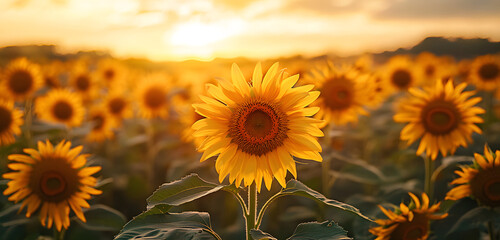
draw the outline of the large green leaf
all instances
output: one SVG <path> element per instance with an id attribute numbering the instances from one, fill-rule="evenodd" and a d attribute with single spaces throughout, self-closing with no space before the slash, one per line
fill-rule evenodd
<path id="1" fill-rule="evenodd" d="M 278 240 L 275 238 L 271 235 L 260 230 L 256 229 L 252 229 L 250 233 L 253 240 Z"/>
<path id="2" fill-rule="evenodd" d="M 286 188 L 282 189 L 280 194 L 285 195 L 293 195 L 306 197 L 323 203 L 330 206 L 343 210 L 351 212 L 367 220 L 371 221 L 371 219 L 362 214 L 358 209 L 348 204 L 343 203 L 338 201 L 326 198 L 325 196 L 316 191 L 311 189 L 304 184 L 299 181 L 293 179 L 287 182 Z"/>
<path id="3" fill-rule="evenodd" d="M 210 218 L 208 213 L 198 212 L 169 213 L 159 208 L 167 206 L 163 205 L 159 205 L 136 217 L 124 226 L 122 230 L 115 238 L 115 240 L 136 239 L 151 239 L 176 240 L 180 239 L 203 240 L 207 240 L 220 239 L 216 233 L 211 229 Z"/>
<path id="4" fill-rule="evenodd" d="M 238 190 L 234 187 L 215 184 L 207 182 L 202 179 L 196 174 L 191 174 L 179 180 L 170 183 L 166 183 L 160 186 L 147 200 L 148 204 L 148 209 L 158 204 L 166 204 L 174 206 L 178 206 L 185 203 L 192 201 L 207 195 L 218 191 L 222 189 L 228 191 L 234 191 Z"/>
<path id="5" fill-rule="evenodd" d="M 496 211 L 486 207 L 478 207 L 469 211 L 460 218 L 454 225 L 448 233 L 448 236 L 453 236 L 462 232 L 473 229 L 476 229 L 483 225 L 487 224 L 489 221 L 496 224 L 500 223 L 500 214 Z"/>
<path id="6" fill-rule="evenodd" d="M 82 226 L 89 230 L 98 231 L 119 231 L 126 222 L 126 218 L 123 214 L 116 210 L 107 206 L 101 204 L 91 205 L 91 208 L 84 210 L 84 214 L 87 222 L 80 222 Z"/>
<path id="7" fill-rule="evenodd" d="M 332 221 L 327 221 L 320 223 L 318 222 L 302 223 L 298 225 L 294 233 L 288 240 L 350 240 L 352 239 L 346 236 L 347 232 L 336 223 Z"/>

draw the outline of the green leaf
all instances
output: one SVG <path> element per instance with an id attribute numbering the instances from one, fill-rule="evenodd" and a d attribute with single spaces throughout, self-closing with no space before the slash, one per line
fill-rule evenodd
<path id="1" fill-rule="evenodd" d="M 474 229 L 476 229 L 490 221 L 496 224 L 500 223 L 500 214 L 492 209 L 485 207 L 478 207 L 469 211 L 462 216 L 454 225 L 448 233 L 448 237 L 454 234 L 459 234 L 464 231 Z"/>
<path id="2" fill-rule="evenodd" d="M 126 222 L 126 218 L 123 214 L 116 210 L 107 206 L 101 204 L 91 205 L 91 208 L 84 210 L 84 214 L 87 222 L 80 222 L 81 225 L 87 229 L 95 231 L 119 231 Z M 76 216 L 72 218 L 76 220 Z"/>
<path id="3" fill-rule="evenodd" d="M 372 221 L 372 220 L 364 215 L 356 208 L 348 204 L 343 203 L 338 201 L 326 198 L 325 196 L 316 191 L 311 189 L 304 184 L 299 181 L 293 179 L 287 182 L 286 188 L 281 190 L 281 194 L 286 195 L 293 195 L 306 197 L 323 203 L 330 206 L 343 210 L 351 212 L 367 220 Z"/>
<path id="4" fill-rule="evenodd" d="M 336 223 L 333 221 L 326 221 L 321 223 L 318 222 L 302 223 L 298 225 L 293 235 L 286 240 L 349 240 L 353 239 L 346 236 L 347 232 Z"/>
<path id="5" fill-rule="evenodd" d="M 148 204 L 148 208 L 154 207 L 155 205 L 162 204 L 177 206 L 197 199 L 207 195 L 218 191 L 222 189 L 224 190 L 233 192 L 238 190 L 234 187 L 221 185 L 207 182 L 202 179 L 196 174 L 191 174 L 179 180 L 170 183 L 166 183 L 160 186 L 147 200 Z"/>
<path id="6" fill-rule="evenodd" d="M 467 164 L 468 165 L 473 163 L 474 157 L 466 156 L 449 156 L 444 158 L 443 158 L 442 162 L 439 167 L 435 169 L 432 176 L 432 180 L 435 181 L 440 177 L 444 171 L 450 168 L 454 168 L 458 165 L 463 165 Z"/>
<path id="7" fill-rule="evenodd" d="M 198 212 L 169 213 L 155 214 L 149 214 L 142 214 L 138 216 L 125 225 L 120 233 L 115 238 L 115 240 L 136 239 L 153 239 L 176 240 L 181 239 L 204 240 L 221 239 L 212 229 L 210 223 L 210 218 L 208 213 Z M 162 212 L 157 206 L 147 211 Z"/>
<path id="8" fill-rule="evenodd" d="M 275 238 L 271 235 L 260 230 L 256 229 L 251 229 L 250 234 L 253 239 L 254 240 L 278 240 Z"/>

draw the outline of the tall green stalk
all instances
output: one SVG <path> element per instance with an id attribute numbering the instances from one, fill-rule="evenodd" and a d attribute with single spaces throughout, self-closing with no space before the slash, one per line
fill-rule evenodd
<path id="1" fill-rule="evenodd" d="M 433 202 L 433 195 L 434 191 L 433 186 L 432 177 L 434 169 L 434 161 L 430 158 L 427 156 L 424 157 L 425 169 L 425 181 L 424 190 L 426 194 L 427 194 L 429 198 L 431 203 Z"/>
<path id="2" fill-rule="evenodd" d="M 253 183 L 248 187 L 248 211 L 244 214 L 246 214 L 246 228 L 247 240 L 252 240 L 252 238 L 250 234 L 251 229 L 255 228 L 256 219 L 257 207 L 257 190 L 256 185 L 257 184 Z"/>

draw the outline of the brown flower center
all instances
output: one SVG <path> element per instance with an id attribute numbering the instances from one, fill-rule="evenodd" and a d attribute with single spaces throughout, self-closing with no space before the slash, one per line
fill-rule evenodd
<path id="1" fill-rule="evenodd" d="M 105 70 L 104 73 L 104 78 L 109 81 L 113 80 L 115 76 L 115 72 L 114 69 L 110 68 L 109 68 Z"/>
<path id="2" fill-rule="evenodd" d="M 13 73 L 12 74 L 9 80 L 8 85 L 10 90 L 17 94 L 25 94 L 31 90 L 33 88 L 34 82 L 32 75 L 28 72 L 24 70 L 18 70 Z"/>
<path id="3" fill-rule="evenodd" d="M 2 106 L 0 106 L 0 134 L 6 132 L 4 131 L 8 130 L 13 120 L 13 118 L 12 114 L 10 110 Z"/>
<path id="4" fill-rule="evenodd" d="M 430 77 L 434 76 L 436 69 L 434 65 L 426 65 L 425 69 L 425 73 L 426 77 Z"/>
<path id="5" fill-rule="evenodd" d="M 124 109 L 126 105 L 126 104 L 125 100 L 120 97 L 115 97 L 109 101 L 108 105 L 110 112 L 114 115 L 119 115 Z"/>
<path id="6" fill-rule="evenodd" d="M 484 64 L 480 67 L 478 72 L 482 80 L 487 81 L 491 81 L 495 80 L 498 76 L 500 72 L 499 65 L 494 63 L 488 63 Z"/>
<path id="7" fill-rule="evenodd" d="M 102 114 L 94 114 L 91 119 L 94 125 L 93 126 L 93 130 L 100 130 L 104 126 L 105 118 Z"/>
<path id="8" fill-rule="evenodd" d="M 287 138 L 287 125 L 288 121 L 286 115 L 277 105 L 259 100 L 250 100 L 250 101 L 238 107 L 232 114 L 230 122 L 229 136 L 232 138 L 232 142 L 236 143 L 241 151 L 245 152 L 252 155 L 260 156 L 272 151 L 283 144 L 283 140 Z"/>
<path id="9" fill-rule="evenodd" d="M 52 156 L 42 156 L 42 160 L 32 166 L 33 169 L 31 173 L 28 185 L 34 193 L 40 197 L 42 201 L 59 202 L 67 200 L 76 192 L 77 192 L 80 184 L 79 180 L 78 171 L 72 167 L 64 158 Z"/>
<path id="10" fill-rule="evenodd" d="M 145 101 L 146 105 L 150 108 L 157 108 L 163 106 L 166 102 L 166 92 L 159 88 L 151 87 L 144 93 Z"/>
<path id="11" fill-rule="evenodd" d="M 87 91 L 90 87 L 90 78 L 86 75 L 82 75 L 78 76 L 75 83 L 77 90 L 82 91 L 82 92 Z"/>
<path id="12" fill-rule="evenodd" d="M 353 101 L 353 83 L 348 79 L 344 77 L 334 78 L 328 80 L 323 84 L 322 89 L 322 98 L 324 99 L 324 103 L 326 107 L 332 110 L 342 110 L 346 109 L 350 107 Z"/>
<path id="13" fill-rule="evenodd" d="M 500 167 L 498 166 L 492 167 L 494 168 L 481 169 L 471 181 L 470 183 L 473 196 L 479 200 L 483 204 L 492 207 L 496 207 L 500 206 Z"/>
<path id="14" fill-rule="evenodd" d="M 426 236 L 428 231 L 428 219 L 426 215 L 421 213 L 414 213 L 414 219 L 410 222 L 404 222 L 400 223 L 395 229 L 390 236 L 390 240 L 415 240 L 422 239 L 422 237 Z"/>
<path id="15" fill-rule="evenodd" d="M 54 116 L 58 119 L 62 121 L 63 121 L 67 120 L 71 118 L 73 114 L 73 107 L 67 101 L 63 100 L 58 100 L 53 106 L 52 111 Z"/>
<path id="16" fill-rule="evenodd" d="M 427 132 L 436 135 L 440 135 L 447 134 L 456 129 L 459 124 L 461 117 L 461 115 L 454 104 L 443 100 L 435 100 L 428 103 L 423 109 L 421 113 L 421 120 L 423 125 Z"/>
<path id="17" fill-rule="evenodd" d="M 391 80 L 392 84 L 401 90 L 405 90 L 409 88 L 412 81 L 412 77 L 409 71 L 405 69 L 398 69 L 392 73 Z"/>

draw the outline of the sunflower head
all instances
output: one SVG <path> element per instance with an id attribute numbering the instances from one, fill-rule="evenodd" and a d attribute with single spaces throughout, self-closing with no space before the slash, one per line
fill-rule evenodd
<path id="1" fill-rule="evenodd" d="M 162 75 L 158 75 L 156 76 L 150 76 L 150 78 L 143 80 L 139 85 L 136 90 L 135 95 L 136 100 L 139 106 L 139 115 L 144 118 L 149 119 L 159 117 L 164 119 L 168 117 L 169 109 L 169 100 L 168 96 L 169 90 L 166 77 Z"/>
<path id="2" fill-rule="evenodd" d="M 87 154 L 80 154 L 83 147 L 80 146 L 70 149 L 72 143 L 63 141 L 54 146 L 48 141 L 44 142 L 38 142 L 38 149 L 23 149 L 26 154 L 12 154 L 7 157 L 12 163 L 8 163 L 8 168 L 14 171 L 3 174 L 3 178 L 11 180 L 7 183 L 8 188 L 2 193 L 9 196 L 8 200 L 16 202 L 22 201 L 21 210 L 27 206 L 26 217 L 29 217 L 40 208 L 39 217 L 42 225 L 50 229 L 54 223 L 57 230 L 61 231 L 62 227 L 67 229 L 70 224 L 69 213 L 71 208 L 79 219 L 85 222 L 85 218 L 81 208 L 89 208 L 87 201 L 93 195 L 101 194 L 101 191 L 94 189 L 97 181 L 92 175 L 98 172 L 102 168 L 97 166 L 91 167 L 85 166 L 86 162 Z"/>
<path id="3" fill-rule="evenodd" d="M 91 131 L 87 136 L 87 140 L 93 142 L 101 142 L 107 139 L 111 139 L 114 135 L 113 129 L 116 125 L 116 121 L 110 115 L 106 110 L 104 106 L 95 107 L 89 111 L 88 117 L 89 122 L 91 122 Z"/>
<path id="4" fill-rule="evenodd" d="M 76 65 L 71 73 L 70 80 L 70 85 L 73 90 L 81 96 L 82 100 L 89 101 L 95 98 L 98 92 L 98 88 L 97 84 L 95 80 L 95 74 L 89 71 L 87 65 Z"/>
<path id="5" fill-rule="evenodd" d="M 3 99 L 0 98 L 0 146 L 10 144 L 16 141 L 14 135 L 19 135 L 21 132 L 20 126 L 24 123 L 23 116 L 23 111 L 19 110 L 14 107 L 14 102 L 9 100 Z"/>
<path id="6" fill-rule="evenodd" d="M 130 99 L 127 96 L 125 92 L 121 91 L 111 91 L 107 96 L 104 101 L 104 105 L 106 110 L 111 117 L 114 118 L 116 123 L 120 125 L 123 119 L 131 118 L 133 115 Z"/>
<path id="7" fill-rule="evenodd" d="M 217 155 L 216 167 L 221 183 L 229 174 L 229 181 L 239 186 L 242 180 L 245 187 L 255 182 L 260 192 L 262 179 L 269 190 L 274 177 L 284 187 L 287 170 L 296 178 L 296 169 L 295 162 L 292 156 L 322 161 L 320 154 L 321 148 L 316 138 L 324 135 L 319 128 L 321 121 L 311 118 L 319 109 L 315 107 L 306 107 L 318 97 L 319 93 L 315 91 L 311 92 L 313 85 L 293 87 L 300 77 L 296 75 L 287 78 L 283 78 L 283 70 L 278 70 L 278 63 L 273 64 L 264 76 L 259 62 L 255 68 L 251 81 L 247 81 L 237 65 L 233 64 L 231 72 L 232 81 L 220 80 L 218 85 L 208 84 L 207 89 L 208 96 L 199 95 L 203 103 L 193 105 L 197 113 L 205 118 L 195 122 L 192 127 L 195 131 L 193 136 L 205 138 L 203 143 L 198 146 L 198 150 L 204 152 L 201 161 Z"/>
<path id="8" fill-rule="evenodd" d="M 104 60 L 100 61 L 98 65 L 98 72 L 97 77 L 104 86 L 110 88 L 108 89 L 112 89 L 118 87 L 123 87 L 119 85 L 124 83 L 123 79 L 126 74 L 124 73 L 125 69 L 123 66 L 122 66 L 116 61 L 108 59 Z"/>
<path id="9" fill-rule="evenodd" d="M 57 88 L 61 87 L 61 84 L 60 77 L 64 69 L 64 64 L 61 62 L 56 60 L 44 66 L 43 67 L 43 78 L 45 86 L 49 88 Z"/>
<path id="10" fill-rule="evenodd" d="M 307 82 L 315 84 L 317 89 L 321 92 L 320 96 L 312 105 L 320 107 L 319 113 L 314 116 L 316 118 L 325 120 L 321 128 L 330 122 L 339 125 L 344 125 L 348 123 L 357 123 L 359 115 L 367 115 L 368 113 L 365 109 L 365 105 L 368 100 L 369 89 L 374 88 L 374 82 L 368 80 L 366 75 L 359 74 L 359 72 L 351 68 L 338 69 L 329 61 L 327 67 L 312 72 L 308 77 Z"/>
<path id="11" fill-rule="evenodd" d="M 80 96 L 66 89 L 55 89 L 48 92 L 46 96 L 40 97 L 36 100 L 35 111 L 41 120 L 43 120 L 54 123 L 59 123 L 64 124 L 69 127 L 79 126 L 82 122 L 85 113 Z"/>
<path id="12" fill-rule="evenodd" d="M 444 86 L 441 80 L 436 82 L 434 88 L 427 88 L 423 90 L 415 88 L 409 90 L 411 95 L 400 102 L 399 108 L 394 117 L 395 122 L 402 122 L 407 124 L 401 131 L 401 140 L 408 140 L 408 145 L 420 138 L 420 144 L 417 150 L 417 155 L 421 154 L 425 151 L 427 156 L 430 156 L 434 161 L 440 151 L 444 157 L 449 153 L 453 154 L 459 146 L 467 146 L 467 143 L 471 141 L 471 136 L 473 132 L 482 133 L 481 129 L 475 124 L 482 123 L 483 119 L 476 115 L 484 113 L 483 109 L 474 105 L 481 101 L 481 97 L 476 97 L 470 98 L 475 92 L 463 92 L 466 86 L 465 82 L 455 87 L 452 81 L 448 81 Z"/>
<path id="13" fill-rule="evenodd" d="M 388 210 L 381 206 L 379 206 L 382 211 L 389 219 L 378 219 L 374 221 L 380 226 L 374 227 L 369 230 L 373 235 L 377 236 L 376 240 L 423 240 L 427 239 L 429 232 L 429 226 L 430 220 L 444 219 L 448 214 L 435 214 L 439 211 L 440 203 L 429 206 L 429 198 L 424 192 L 422 195 L 422 201 L 412 193 L 408 193 L 412 199 L 412 201 L 408 206 L 403 203 L 400 203 L 400 207 L 395 209 L 395 211 Z"/>
<path id="14" fill-rule="evenodd" d="M 462 166 L 460 170 L 454 172 L 461 177 L 459 177 L 450 183 L 458 185 L 450 190 L 447 194 L 445 199 L 456 200 L 466 197 L 471 196 L 478 200 L 482 204 L 491 207 L 496 207 L 500 206 L 500 151 L 496 150 L 494 153 L 486 145 L 484 148 L 484 156 L 477 153 L 474 154 L 475 161 L 473 165 L 467 166 Z"/>
<path id="15" fill-rule="evenodd" d="M 470 82 L 472 83 L 479 89 L 490 91 L 498 88 L 500 84 L 500 58 L 492 55 L 483 55 L 485 56 L 480 56 L 475 59 L 470 66 L 469 77 Z"/>
<path id="16" fill-rule="evenodd" d="M 384 75 L 384 85 L 390 86 L 393 92 L 406 91 L 412 87 L 418 86 L 420 80 L 416 69 L 414 66 L 413 62 L 409 56 L 398 55 L 391 58 L 385 66 Z"/>
<path id="17" fill-rule="evenodd" d="M 0 82 L 0 89 L 9 97 L 17 101 L 24 100 L 29 97 L 31 97 L 42 84 L 43 83 L 42 76 L 40 72 L 39 66 L 34 64 L 30 62 L 25 58 L 21 58 L 14 60 L 8 64 Z"/>

